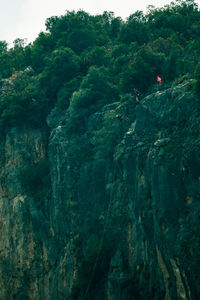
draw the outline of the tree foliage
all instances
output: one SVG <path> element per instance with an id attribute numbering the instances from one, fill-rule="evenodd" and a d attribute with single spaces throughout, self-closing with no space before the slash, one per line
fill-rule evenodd
<path id="1" fill-rule="evenodd" d="M 33 125 L 40 122 L 45 123 L 45 118 L 53 106 L 59 105 L 65 109 L 69 108 L 69 114 L 73 124 L 77 123 L 76 129 L 83 128 L 86 120 L 91 114 L 99 109 L 104 105 L 117 101 L 127 93 L 132 93 L 134 88 L 139 89 L 141 93 L 151 89 L 156 83 L 157 75 L 161 76 L 164 82 L 170 84 L 182 77 L 193 78 L 195 77 L 197 81 L 195 89 L 199 94 L 199 55 L 200 39 L 199 35 L 200 25 L 200 13 L 196 3 L 192 0 L 176 0 L 170 4 L 158 9 L 150 5 L 146 15 L 140 11 L 131 14 L 125 21 L 115 16 L 113 12 L 105 12 L 100 15 L 93 16 L 81 10 L 76 12 L 68 10 L 65 15 L 49 17 L 46 21 L 46 32 L 41 32 L 32 44 L 26 44 L 26 40 L 20 39 L 15 39 L 13 48 L 9 49 L 6 41 L 0 41 L 0 118 L 1 129 L 9 127 L 19 123 L 23 124 L 28 122 Z M 24 71 L 29 67 L 34 71 L 34 75 L 29 75 Z"/>

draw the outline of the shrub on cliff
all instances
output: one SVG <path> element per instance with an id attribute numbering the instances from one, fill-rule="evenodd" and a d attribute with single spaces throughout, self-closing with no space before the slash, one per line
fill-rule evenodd
<path id="1" fill-rule="evenodd" d="M 8 129 L 17 125 L 24 126 L 22 125 L 28 124 L 32 126 L 44 126 L 45 122 L 44 116 L 49 110 L 48 101 L 43 93 L 39 90 L 37 77 L 31 75 L 25 71 L 23 72 L 15 72 L 8 80 L 4 82 L 1 90 L 0 101 L 0 129 L 1 133 L 5 133 Z"/>
<path id="2" fill-rule="evenodd" d="M 121 121 L 116 119 L 115 115 L 115 111 L 109 111 L 105 116 L 103 122 L 103 127 L 99 130 L 94 132 L 91 142 L 93 145 L 94 149 L 94 154 L 96 159 L 111 159 L 115 149 L 115 146 L 119 143 L 123 130 L 123 125 Z"/>
<path id="3" fill-rule="evenodd" d="M 107 69 L 103 67 L 98 68 L 96 67 L 91 67 L 87 75 L 83 79 L 80 86 L 79 90 L 74 92 L 70 100 L 70 104 L 69 108 L 71 129 L 73 128 L 77 131 L 81 132 L 86 126 L 87 120 L 90 115 L 101 108 L 101 107 L 107 103 L 112 102 L 115 98 L 117 94 L 116 87 L 112 83 L 110 75 Z"/>

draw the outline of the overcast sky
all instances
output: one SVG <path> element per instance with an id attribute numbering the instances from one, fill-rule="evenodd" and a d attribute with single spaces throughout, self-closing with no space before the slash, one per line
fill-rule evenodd
<path id="1" fill-rule="evenodd" d="M 171 0 L 0 0 L 0 40 L 6 40 L 12 47 L 12 42 L 17 38 L 27 38 L 30 43 L 36 38 L 40 31 L 45 31 L 45 21 L 47 17 L 64 14 L 66 10 L 75 10 L 82 9 L 92 14 L 102 13 L 104 11 L 113 11 L 116 16 L 120 16 L 124 19 L 137 10 L 142 10 L 145 12 L 147 5 L 153 5 L 156 7 L 161 7 L 171 2 Z M 200 7 L 200 0 L 195 1 Z"/>

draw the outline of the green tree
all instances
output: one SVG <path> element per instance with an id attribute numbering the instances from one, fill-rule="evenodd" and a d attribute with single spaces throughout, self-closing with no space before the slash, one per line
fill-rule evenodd
<path id="1" fill-rule="evenodd" d="M 122 75 L 121 80 L 121 87 L 123 91 L 128 92 L 132 91 L 135 86 L 141 91 L 147 90 L 150 86 L 156 82 L 156 77 L 158 74 L 163 75 L 163 69 L 165 61 L 165 56 L 159 53 L 159 54 L 154 52 L 151 47 L 147 46 L 142 46 L 134 57 L 130 60 L 127 68 Z"/>
<path id="2" fill-rule="evenodd" d="M 69 81 L 65 83 L 61 89 L 59 90 L 57 100 L 58 105 L 64 108 L 67 108 L 69 106 L 70 100 L 71 97 L 74 92 L 79 90 L 80 85 L 81 81 L 81 76 L 78 76 Z"/>
<path id="3" fill-rule="evenodd" d="M 56 102 L 57 94 L 60 88 L 62 88 L 65 83 L 71 80 L 79 74 L 80 66 L 80 59 L 71 49 L 67 48 L 60 48 L 53 51 L 50 57 L 46 58 L 46 63 L 45 67 L 43 71 L 40 75 L 40 80 L 41 86 L 46 92 L 47 97 L 52 101 Z"/>
<path id="4" fill-rule="evenodd" d="M 0 55 L 5 52 L 6 52 L 8 47 L 8 43 L 5 41 L 0 41 Z"/>
<path id="5" fill-rule="evenodd" d="M 89 48 L 83 52 L 82 52 L 81 56 L 81 60 L 82 66 L 83 71 L 87 71 L 91 66 L 105 66 L 108 64 L 108 60 L 107 51 L 105 47 L 104 47 L 94 46 L 96 47 Z"/>
<path id="6" fill-rule="evenodd" d="M 37 73 L 41 73 L 45 66 L 46 61 L 46 57 L 49 57 L 54 49 L 55 47 L 55 42 L 53 39 L 51 34 L 47 33 L 41 32 L 34 42 L 33 41 L 33 45 L 29 48 L 30 56 L 30 62 L 32 66 Z"/>
<path id="7" fill-rule="evenodd" d="M 75 130 L 80 130 L 80 131 L 84 130 L 87 122 L 87 120 L 90 114 L 98 110 L 104 105 L 111 102 L 117 98 L 117 92 L 116 87 L 112 84 L 110 75 L 107 69 L 103 67 L 98 68 L 96 67 L 91 67 L 87 75 L 83 79 L 81 83 L 79 91 L 74 92 L 71 98 L 70 103 L 69 110 L 72 123 L 71 123 Z"/>
<path id="8" fill-rule="evenodd" d="M 140 45 L 148 41 L 150 36 L 150 33 L 147 25 L 146 24 L 145 18 L 142 12 L 139 11 L 134 14 L 133 14 L 128 18 L 127 22 L 122 25 L 120 33 L 120 41 L 128 44 L 132 42 L 138 42 Z"/>
<path id="9" fill-rule="evenodd" d="M 98 17 L 94 17 L 90 15 L 83 11 L 79 10 L 76 14 L 74 11 L 68 12 L 63 16 L 59 18 L 54 17 L 47 19 L 46 24 L 47 29 L 49 30 L 53 38 L 56 42 L 56 47 L 69 47 L 79 55 L 83 51 L 89 47 L 95 46 L 101 46 L 103 42 L 107 40 L 104 35 L 106 35 L 103 24 L 102 25 Z"/>

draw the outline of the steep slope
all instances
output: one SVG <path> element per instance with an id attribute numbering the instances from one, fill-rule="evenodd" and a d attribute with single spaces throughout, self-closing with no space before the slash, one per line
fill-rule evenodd
<path id="1" fill-rule="evenodd" d="M 29 179 L 34 168 L 37 164 L 47 156 L 47 135 L 45 130 L 22 128 L 14 128 L 7 133 L 5 140 L 1 142 L 1 186 L 0 191 L 1 221 L 0 258 L 0 272 L 1 276 L 0 283 L 1 288 L 0 299 L 45 299 L 49 293 L 48 288 L 48 272 L 50 263 L 47 257 L 47 249 L 49 246 L 49 240 L 53 235 L 46 216 L 46 212 L 41 210 L 41 207 L 48 207 L 47 198 L 41 206 L 39 197 L 35 199 L 25 192 L 24 185 L 24 181 Z M 26 172 L 26 179 L 24 176 L 24 170 L 30 170 Z M 41 291 L 40 285 L 43 287 Z"/>
<path id="2" fill-rule="evenodd" d="M 200 194 L 199 170 L 200 166 L 199 155 L 199 105 L 195 100 L 192 94 L 182 86 L 175 87 L 146 97 L 137 109 L 136 120 L 127 133 L 116 154 L 116 163 L 120 165 L 122 171 L 119 183 L 124 188 L 122 192 L 129 208 L 128 216 L 130 220 L 126 232 L 127 239 L 125 243 L 127 250 L 121 250 L 124 255 L 126 262 L 132 270 L 132 276 L 137 278 L 141 299 L 198 299 L 199 291 L 199 276 L 198 272 L 199 260 L 199 238 L 198 233 L 199 227 L 198 223 L 200 208 L 199 204 Z M 113 203 L 121 203 L 121 196 Z"/>
<path id="3" fill-rule="evenodd" d="M 0 288 L 0 300 L 20 299 L 114 299 L 198 299 L 200 282 L 199 273 L 199 229 L 200 201 L 199 116 L 200 105 L 189 88 L 190 82 L 149 94 L 137 105 L 133 96 L 129 96 L 122 102 L 113 103 L 104 107 L 101 111 L 93 113 L 85 120 L 85 126 L 81 133 L 74 132 L 71 128 L 70 114 L 57 108 L 52 111 L 47 120 L 49 129 L 14 128 L 8 132 L 5 141 L 1 141 L 1 191 Z M 116 114 L 121 115 L 121 120 L 115 118 Z M 49 171 L 51 176 L 51 185 L 48 180 Z M 49 166 L 43 161 L 49 161 Z M 36 180 L 39 175 L 40 181 Z"/>

